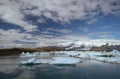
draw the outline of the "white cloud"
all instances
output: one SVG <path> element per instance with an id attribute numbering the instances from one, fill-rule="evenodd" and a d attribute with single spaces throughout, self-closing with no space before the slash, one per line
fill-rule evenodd
<path id="1" fill-rule="evenodd" d="M 114 39 L 115 38 L 113 34 L 111 32 L 107 32 L 103 31 L 102 32 L 96 31 L 92 32 L 89 32 L 85 34 L 82 35 L 85 35 L 92 38 L 92 37 L 98 39 Z"/>
<path id="2" fill-rule="evenodd" d="M 97 32 L 96 35 L 97 33 L 97 37 L 101 39 L 102 38 L 103 39 L 104 37 L 104 39 L 106 38 L 109 39 L 107 38 L 111 39 L 109 38 L 113 39 L 114 37 L 111 33 L 107 32 Z"/>
<path id="3" fill-rule="evenodd" d="M 12 23 L 22 27 L 27 31 L 34 31 L 35 30 L 37 26 L 30 24 L 29 23 L 25 21 L 25 16 L 20 12 L 20 8 L 19 3 L 18 5 L 15 1 L 5 0 L 0 0 L 1 5 L 0 6 L 0 18 L 4 21 L 9 22 L 7 23 Z"/>
<path id="4" fill-rule="evenodd" d="M 9 23 L 12 23 L 20 26 L 26 30 L 27 31 L 34 31 L 36 30 L 38 26 L 34 25 L 31 23 L 27 22 L 26 18 L 24 17 L 27 15 L 36 16 L 40 18 L 38 21 L 40 23 L 45 22 L 44 20 L 40 20 L 41 18 L 41 16 L 43 16 L 47 18 L 51 19 L 56 22 L 70 22 L 72 20 L 77 20 L 75 19 L 84 20 L 88 21 L 88 23 L 92 23 L 92 22 L 96 21 L 96 15 L 98 15 L 101 11 L 104 15 L 113 14 L 119 15 L 120 13 L 120 9 L 119 11 L 120 6 L 119 5 L 120 1 L 118 0 L 64 0 L 66 1 L 58 0 L 0 0 L 0 19 L 1 19 Z"/>
<path id="5" fill-rule="evenodd" d="M 116 24 L 105 25 L 101 27 L 103 29 L 107 29 L 111 27 L 119 27 L 120 25 L 120 23 Z"/>
<path id="6" fill-rule="evenodd" d="M 67 34 L 57 37 L 55 37 L 51 35 L 46 34 L 44 35 L 35 35 L 29 34 L 25 32 L 26 33 L 19 31 L 21 30 L 10 29 L 12 30 L 6 30 L 0 29 L 0 48 L 6 48 L 21 47 L 31 47 L 33 48 L 37 47 L 52 46 L 56 45 L 60 43 L 75 42 L 77 41 L 83 43 L 81 42 L 85 42 L 88 46 L 90 41 L 91 42 L 90 44 L 100 45 L 108 43 L 115 45 L 118 45 L 120 42 L 120 40 L 112 39 L 107 39 L 102 36 L 106 35 L 104 36 L 110 35 L 109 33 L 105 32 L 98 33 L 98 36 L 101 38 L 97 39 L 93 39 L 89 38 L 92 36 L 88 35 L 81 35 Z M 90 34 L 92 35 L 95 33 Z"/>
<path id="7" fill-rule="evenodd" d="M 58 37 L 54 37 L 53 39 L 52 35 L 46 35 L 48 34 L 44 35 L 34 35 L 34 36 L 30 34 L 26 33 L 23 33 L 19 30 L 12 29 L 10 30 L 6 30 L 0 29 L 0 42 L 1 40 L 0 45 L 1 48 L 5 48 L 20 47 L 38 47 L 49 46 L 53 45 L 53 46 L 60 42 L 74 41 L 79 40 L 85 40 L 90 38 L 86 36 L 75 35 L 71 35 L 69 34 L 67 35 L 63 35 Z"/>
<path id="8" fill-rule="evenodd" d="M 95 18 L 91 19 L 86 22 L 89 24 L 91 24 L 97 21 L 97 19 Z"/>
<path id="9" fill-rule="evenodd" d="M 31 34 L 22 33 L 20 32 L 22 31 L 13 29 L 9 30 L 6 30 L 0 29 L 0 39 L 1 43 L 0 41 L 0 47 L 4 48 L 8 48 L 11 47 L 9 48 L 14 47 L 21 47 L 25 46 L 29 47 L 29 44 L 19 43 L 16 41 L 22 41 L 27 42 L 31 43 L 29 42 L 34 42 L 35 40 Z"/>
<path id="10" fill-rule="evenodd" d="M 49 33 L 51 32 L 49 31 L 56 32 L 67 34 L 72 32 L 72 30 L 68 29 L 57 29 L 51 28 L 47 28 L 45 32 Z"/>
<path id="11" fill-rule="evenodd" d="M 89 31 L 88 27 L 80 27 L 77 29 L 79 29 L 84 32 L 86 33 L 89 32 Z"/>
<path id="12" fill-rule="evenodd" d="M 45 36 L 39 38 L 37 41 L 39 42 L 36 43 L 36 47 L 40 47 L 49 46 L 53 46 L 59 44 L 57 43 L 67 42 L 71 42 L 79 40 L 85 40 L 83 41 L 87 40 L 87 42 L 90 38 L 86 36 L 75 35 L 71 34 L 72 35 L 69 34 L 67 35 L 63 35 L 58 37 L 50 38 L 52 39 L 48 38 L 43 37 Z"/>

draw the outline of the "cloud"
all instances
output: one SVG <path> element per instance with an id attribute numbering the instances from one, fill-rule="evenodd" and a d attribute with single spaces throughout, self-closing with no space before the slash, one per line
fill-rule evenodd
<path id="1" fill-rule="evenodd" d="M 94 35 L 94 33 L 84 35 L 70 34 L 65 34 L 58 37 L 56 37 L 53 35 L 46 34 L 44 35 L 34 35 L 24 32 L 20 32 L 22 31 L 14 29 L 6 30 L 0 29 L 0 48 L 6 48 L 21 47 L 33 47 L 31 48 L 39 47 L 54 46 L 59 44 L 60 43 L 74 42 L 78 41 L 79 42 L 83 42 L 83 40 L 86 44 L 88 41 L 88 45 L 87 43 L 88 46 L 89 42 L 91 42 L 90 44 L 94 43 L 96 46 L 97 44 L 100 45 L 105 44 L 109 42 L 111 44 L 116 45 L 120 43 L 120 40 L 113 39 L 112 37 L 112 39 L 104 38 L 107 36 L 108 38 L 108 34 L 110 37 L 110 33 L 104 32 L 100 32 L 96 35 L 100 38 L 98 39 L 91 39 L 91 35 Z"/>
<path id="2" fill-rule="evenodd" d="M 90 32 L 89 31 L 88 27 L 79 27 L 78 29 L 86 33 Z"/>
<path id="3" fill-rule="evenodd" d="M 55 46 L 59 44 L 57 43 L 70 42 L 71 42 L 79 40 L 87 40 L 87 42 L 90 38 L 86 36 L 81 36 L 83 35 L 79 36 L 81 35 L 67 34 L 69 35 L 63 35 L 58 37 L 50 38 L 52 39 L 48 38 L 44 37 L 44 36 L 39 38 L 37 41 L 39 42 L 36 43 L 36 47 L 40 47 L 49 46 Z"/>
<path id="4" fill-rule="evenodd" d="M 55 37 L 51 35 L 46 35 L 48 34 L 44 35 L 34 35 L 26 33 L 26 32 L 24 33 L 19 30 L 14 29 L 6 30 L 0 29 L 0 42 L 1 40 L 0 45 L 1 48 L 5 48 L 20 47 L 38 47 L 51 46 L 51 45 L 53 46 L 61 42 L 66 42 L 70 41 L 83 40 L 89 39 L 89 37 L 85 36 L 76 35 L 70 34 L 64 35 L 57 37 Z"/>
<path id="5" fill-rule="evenodd" d="M 101 31 L 103 32 L 93 31 L 95 32 L 90 32 L 82 35 L 85 35 L 89 37 L 91 37 L 92 40 L 92 38 L 97 39 L 114 39 L 115 38 L 113 34 L 111 32 L 107 32 Z"/>
<path id="6" fill-rule="evenodd" d="M 103 39 L 104 37 L 104 39 L 106 38 L 109 39 L 107 38 L 111 39 L 109 38 L 113 39 L 114 37 L 111 33 L 107 32 L 98 32 L 97 35 L 97 37 L 101 39 L 102 38 Z"/>
<path id="7" fill-rule="evenodd" d="M 50 31 L 55 32 L 66 34 L 71 33 L 73 31 L 69 29 L 56 29 L 52 28 L 48 28 L 47 27 L 46 32 L 50 33 Z"/>
<path id="8" fill-rule="evenodd" d="M 34 42 L 35 40 L 31 34 L 23 33 L 20 32 L 22 31 L 13 29 L 7 30 L 0 29 L 0 39 L 1 43 L 0 41 L 0 47 L 3 48 L 16 47 L 20 47 L 25 46 L 26 48 L 26 44 L 24 43 L 19 43 L 16 41 L 22 41 L 27 42 L 31 43 L 29 42 Z M 29 44 L 27 44 L 27 47 L 29 47 Z"/>
<path id="9" fill-rule="evenodd" d="M 20 8 L 19 4 L 18 4 L 13 0 L 14 1 L 6 0 L 0 0 L 0 5 L 1 3 L 0 8 L 0 19 L 4 20 L 3 21 L 17 25 L 23 28 L 27 31 L 34 31 L 35 30 L 37 26 L 31 24 L 25 21 L 25 16 L 20 12 Z"/>
<path id="10" fill-rule="evenodd" d="M 38 26 L 31 22 L 31 23 L 28 22 L 26 16 L 28 15 L 32 16 L 39 17 L 39 21 L 38 19 L 37 22 L 41 23 L 46 21 L 40 17 L 45 17 L 46 19 L 50 19 L 54 21 L 55 22 L 68 23 L 72 20 L 83 20 L 89 23 L 93 23 L 97 18 L 96 16 L 102 13 L 105 15 L 111 14 L 115 15 L 119 15 L 120 13 L 120 9 L 119 11 L 120 6 L 119 5 L 120 1 L 118 0 L 67 0 L 63 1 L 59 0 L 0 0 L 0 19 L 1 19 L 6 22 L 15 24 L 21 27 L 27 31 L 27 32 L 36 31 Z"/>
<path id="11" fill-rule="evenodd" d="M 107 29 L 111 27 L 119 27 L 120 25 L 120 23 L 116 24 L 114 24 L 106 25 L 102 26 L 101 29 Z"/>

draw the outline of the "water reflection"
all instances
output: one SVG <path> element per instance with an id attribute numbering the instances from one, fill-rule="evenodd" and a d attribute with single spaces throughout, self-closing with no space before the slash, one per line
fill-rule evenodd
<path id="1" fill-rule="evenodd" d="M 6 71 L 4 72 L 0 72 L 0 79 L 15 79 L 20 76 L 20 73 L 21 75 L 23 71 L 19 70 L 20 69 L 16 69 L 10 72 L 9 69 L 7 73 Z"/>
<path id="2" fill-rule="evenodd" d="M 83 62 L 78 63 L 75 65 L 51 65 L 47 64 L 35 65 L 28 66 L 22 65 L 18 65 L 17 62 L 21 59 L 17 58 L 15 59 L 0 59 L 0 79 L 108 79 L 106 78 L 111 79 L 120 79 L 120 64 L 114 64 L 106 63 L 90 60 L 83 60 Z"/>

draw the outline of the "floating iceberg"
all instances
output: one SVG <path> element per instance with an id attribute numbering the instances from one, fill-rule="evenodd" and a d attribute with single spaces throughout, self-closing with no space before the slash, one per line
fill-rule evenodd
<path id="1" fill-rule="evenodd" d="M 120 57 L 120 52 L 117 50 L 112 50 L 114 51 L 110 52 L 113 56 L 118 57 Z"/>
<path id="2" fill-rule="evenodd" d="M 67 64 L 65 65 L 70 64 L 75 64 L 79 62 L 81 60 L 78 58 L 64 57 L 54 57 L 51 59 L 40 59 L 32 58 L 26 61 L 21 61 L 20 64 L 30 65 L 39 64 Z"/>
<path id="3" fill-rule="evenodd" d="M 20 57 L 34 57 L 39 55 L 39 53 L 38 52 L 32 53 L 26 52 L 28 53 L 22 52 L 20 55 Z"/>
<path id="4" fill-rule="evenodd" d="M 38 59 L 39 62 L 41 62 L 41 64 L 48 64 L 53 60 L 49 59 Z"/>
<path id="5" fill-rule="evenodd" d="M 32 65 L 37 64 L 41 64 L 41 63 L 38 59 L 34 58 L 32 58 L 26 61 L 22 61 L 18 64 L 25 65 Z"/>
<path id="6" fill-rule="evenodd" d="M 53 64 L 75 64 L 81 61 L 80 60 L 79 58 L 66 57 L 53 57 L 51 62 L 48 63 Z"/>
<path id="7" fill-rule="evenodd" d="M 97 58 L 93 58 L 98 61 L 111 63 L 116 63 L 120 64 L 120 58 L 114 57 L 110 58 L 102 57 L 95 57 Z"/>

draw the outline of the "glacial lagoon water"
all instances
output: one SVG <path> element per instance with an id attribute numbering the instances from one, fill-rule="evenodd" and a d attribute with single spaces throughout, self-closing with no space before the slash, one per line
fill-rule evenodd
<path id="1" fill-rule="evenodd" d="M 4 57 L 0 58 L 0 79 L 120 79 L 120 64 L 116 64 L 100 62 L 92 60 L 84 59 L 80 59 L 83 61 L 81 62 L 80 62 L 75 65 L 61 65 L 63 66 L 59 65 L 55 65 L 45 64 L 35 65 L 27 66 L 23 65 L 19 65 L 18 62 L 22 59 L 19 57 Z"/>

